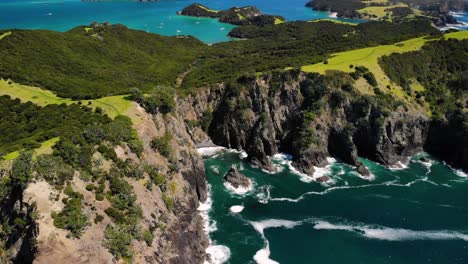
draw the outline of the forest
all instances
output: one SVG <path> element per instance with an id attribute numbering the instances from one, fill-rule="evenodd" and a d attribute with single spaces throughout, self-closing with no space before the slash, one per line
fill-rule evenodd
<path id="1" fill-rule="evenodd" d="M 12 34 L 0 41 L 0 78 L 10 79 L 23 84 L 42 87 L 51 90 L 61 97 L 69 97 L 75 99 L 87 99 L 127 93 L 130 87 L 137 87 L 144 91 L 155 89 L 155 84 L 172 85 L 179 74 L 196 59 L 199 53 L 207 46 L 200 41 L 192 37 L 166 37 L 135 30 L 131 30 L 122 25 L 111 25 L 95 24 L 88 27 L 81 26 L 64 33 L 41 30 L 14 30 Z"/>

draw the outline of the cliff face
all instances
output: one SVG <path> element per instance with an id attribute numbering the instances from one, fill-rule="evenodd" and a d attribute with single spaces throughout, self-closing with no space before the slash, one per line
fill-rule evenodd
<path id="1" fill-rule="evenodd" d="M 274 171 L 269 157 L 279 152 L 292 153 L 294 166 L 303 172 L 311 175 L 314 171 L 314 166 L 322 166 L 326 164 L 326 157 L 333 156 L 351 165 L 356 166 L 358 171 L 365 176 L 370 174 L 359 160 L 358 156 L 367 158 L 387 166 L 394 166 L 416 153 L 424 150 L 434 154 L 454 152 L 455 147 L 458 154 L 448 155 L 442 154 L 437 156 L 454 165 L 466 160 L 466 145 L 448 147 L 441 142 L 446 137 L 442 131 L 445 126 L 450 126 L 452 131 L 457 131 L 457 127 L 451 123 L 443 125 L 430 122 L 423 112 L 408 108 L 402 105 L 386 106 L 383 101 L 375 100 L 376 96 L 362 96 L 353 91 L 344 91 L 339 85 L 321 80 L 321 77 L 289 72 L 284 74 L 269 75 L 261 78 L 243 78 L 234 83 L 223 85 L 189 98 L 194 110 L 186 120 L 199 120 L 207 111 L 211 113 L 212 119 L 207 131 L 208 135 L 214 143 L 225 147 L 245 150 L 251 163 L 267 170 Z M 324 90 L 322 94 L 311 94 L 322 86 Z M 196 143 L 201 143 L 206 140 L 206 136 L 200 139 L 194 138 Z M 454 140 L 464 136 L 458 133 Z"/>
<path id="2" fill-rule="evenodd" d="M 207 258 L 205 251 L 209 241 L 203 230 L 203 222 L 197 211 L 200 201 L 205 201 L 207 196 L 204 165 L 195 148 L 214 143 L 225 147 L 246 150 L 250 163 L 267 170 L 274 171 L 270 157 L 279 152 L 291 153 L 293 157 L 293 165 L 299 170 L 310 175 L 314 174 L 314 166 L 326 165 L 327 157 L 331 156 L 356 167 L 357 171 L 364 176 L 371 175 L 357 157 L 364 157 L 388 166 L 394 165 L 419 151 L 424 150 L 449 163 L 466 170 L 468 148 L 466 142 L 468 131 L 465 126 L 467 116 L 462 113 L 454 113 L 447 121 L 431 122 L 423 113 L 406 107 L 383 95 L 362 95 L 348 85 L 349 77 L 339 76 L 327 77 L 294 71 L 266 75 L 262 77 L 243 77 L 234 82 L 206 87 L 186 96 L 176 98 L 176 108 L 173 113 L 149 115 L 140 107 L 135 107 L 135 115 L 139 118 L 135 128 L 143 142 L 144 150 L 140 159 L 127 148 L 116 147 L 117 156 L 122 160 L 131 160 L 136 163 L 146 163 L 157 167 L 160 172 L 168 177 L 167 182 L 157 188 L 148 188 L 139 180 L 128 178 L 142 210 L 141 224 L 144 228 L 153 232 L 155 238 L 151 245 L 136 240 L 132 242 L 135 263 L 203 263 Z M 34 224 L 31 228 L 31 237 L 37 236 L 37 248 L 36 263 L 43 263 L 72 261 L 76 263 L 115 263 L 116 261 L 102 244 L 104 238 L 103 231 L 111 220 L 107 217 L 101 222 L 87 228 L 80 239 L 70 239 L 64 230 L 54 229 L 50 213 L 61 208 L 61 200 L 50 200 L 50 194 L 55 195 L 56 191 L 44 181 L 30 183 L 24 198 L 34 197 L 40 216 L 38 220 L 38 236 Z M 95 209 L 83 208 L 90 217 L 98 213 L 105 216 L 104 210 L 110 205 L 106 201 L 96 202 L 93 194 L 87 191 L 85 182 L 76 177 L 72 183 L 74 189 L 84 194 L 84 204 L 92 204 Z M 151 149 L 151 141 L 168 133 L 172 136 L 170 142 L 172 153 L 170 159 Z M 25 258 L 34 253 L 22 239 L 14 248 L 25 253 L 11 253 Z M 164 197 L 168 192 L 173 200 L 173 206 L 168 206 Z"/>

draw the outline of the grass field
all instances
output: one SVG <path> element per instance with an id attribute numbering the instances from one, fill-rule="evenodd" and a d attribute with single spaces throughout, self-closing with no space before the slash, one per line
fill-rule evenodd
<path id="1" fill-rule="evenodd" d="M 6 37 L 12 34 L 12 32 L 7 32 L 0 35 L 0 40 L 1 40 Z"/>
<path id="2" fill-rule="evenodd" d="M 30 101 L 31 102 L 38 105 L 43 106 L 50 104 L 71 104 L 80 102 L 84 105 L 94 108 L 98 107 L 102 108 L 109 117 L 114 118 L 118 115 L 129 115 L 133 120 L 137 117 L 131 115 L 131 109 L 133 104 L 131 101 L 124 99 L 125 95 L 105 97 L 93 100 L 86 100 L 76 101 L 66 98 L 60 98 L 50 91 L 30 86 L 23 85 L 5 80 L 0 80 L 0 95 L 8 95 L 13 98 L 17 98 L 24 102 Z"/>
<path id="3" fill-rule="evenodd" d="M 326 18 L 320 19 L 319 19 L 307 21 L 310 22 L 314 23 L 318 22 L 325 21 L 341 24 L 343 24 L 355 26 L 358 24 L 355 23 L 347 22 L 333 19 Z"/>
<path id="4" fill-rule="evenodd" d="M 387 6 L 369 6 L 362 9 L 356 11 L 368 17 L 374 16 L 376 16 L 371 18 L 376 19 L 380 19 L 384 17 L 388 14 L 388 20 L 390 20 L 391 22 L 392 12 L 390 11 L 385 11 L 388 9 L 396 7 L 408 7 L 408 5 L 401 3 L 399 3 L 399 4 Z"/>
<path id="5" fill-rule="evenodd" d="M 350 65 L 367 67 L 375 76 L 381 88 L 391 84 L 389 79 L 385 74 L 378 63 L 379 58 L 385 55 L 389 55 L 393 53 L 401 53 L 418 50 L 429 40 L 422 37 L 420 38 L 416 38 L 392 45 L 384 45 L 373 47 L 354 50 L 333 54 L 329 60 L 328 58 L 328 64 L 323 63 L 319 63 L 311 65 L 303 66 L 302 69 L 305 72 L 316 72 L 324 74 L 328 71 L 336 70 L 346 72 L 352 72 L 355 70 L 349 67 Z M 444 38 L 468 39 L 468 31 L 461 31 L 446 34 Z M 395 91 L 395 93 L 400 93 L 400 91 Z"/>
<path id="6" fill-rule="evenodd" d="M 53 153 L 52 152 L 52 147 L 59 141 L 59 137 L 55 137 L 42 143 L 40 147 L 34 150 L 34 155 L 49 154 Z M 18 157 L 19 155 L 19 151 L 15 151 L 3 156 L 3 159 L 7 161 L 12 160 Z"/>

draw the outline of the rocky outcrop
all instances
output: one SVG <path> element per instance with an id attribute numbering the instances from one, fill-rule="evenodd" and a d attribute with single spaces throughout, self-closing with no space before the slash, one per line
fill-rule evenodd
<path id="1" fill-rule="evenodd" d="M 176 13 L 180 15 L 199 17 L 204 17 L 217 18 L 220 22 L 232 24 L 237 25 L 258 25 L 256 26 L 272 25 L 284 21 L 284 18 L 280 16 L 275 16 L 262 14 L 258 8 L 252 6 L 240 7 L 234 7 L 227 10 L 213 10 L 201 4 L 196 3 L 188 6 L 181 11 Z"/>
<path id="2" fill-rule="evenodd" d="M 249 179 L 245 176 L 243 174 L 239 173 L 236 167 L 232 166 L 231 168 L 223 178 L 226 182 L 230 183 L 234 188 L 249 188 L 251 184 Z"/>
<path id="3" fill-rule="evenodd" d="M 292 153 L 293 164 L 297 169 L 309 175 L 313 174 L 315 166 L 323 166 L 327 164 L 327 157 L 332 156 L 355 167 L 358 172 L 366 177 L 371 174 L 357 157 L 363 157 L 387 166 L 393 166 L 422 150 L 434 153 L 434 147 L 428 147 L 427 142 L 433 142 L 435 138 L 443 138 L 440 132 L 436 132 L 434 124 L 426 117 L 424 112 L 395 103 L 394 106 L 387 106 L 372 96 L 363 96 L 353 91 L 343 91 L 340 86 L 328 81 L 327 77 L 293 71 L 282 73 L 276 73 L 257 78 L 253 77 L 243 77 L 236 81 L 216 86 L 190 98 L 192 113 L 191 119 L 200 119 L 208 108 L 212 118 L 206 134 L 214 143 L 228 148 L 241 149 L 247 152 L 249 162 L 266 170 L 274 171 L 270 157 L 279 152 Z M 466 161 L 466 155 L 456 154 L 459 165 L 462 160 Z M 441 144 L 434 144 L 447 151 L 451 151 Z M 449 161 L 450 157 L 446 155 L 441 155 L 443 159 Z M 316 92 L 323 88 L 323 93 Z"/>

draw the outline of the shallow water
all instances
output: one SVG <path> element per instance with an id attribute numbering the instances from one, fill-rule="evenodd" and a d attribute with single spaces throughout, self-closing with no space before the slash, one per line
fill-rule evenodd
<path id="1" fill-rule="evenodd" d="M 94 21 L 101 22 L 120 23 L 132 28 L 168 36 L 181 35 L 193 35 L 207 43 L 212 43 L 232 40 L 226 34 L 235 26 L 219 22 L 215 19 L 205 18 L 195 18 L 176 15 L 176 12 L 197 1 L 214 9 L 224 9 L 234 6 L 240 6 L 253 5 L 259 7 L 264 13 L 284 16 L 287 20 L 309 20 L 321 18 L 327 18 L 330 14 L 326 12 L 319 12 L 305 7 L 306 0 L 227 0 L 223 1 L 213 0 L 190 1 L 182 0 L 162 0 L 158 2 L 152 2 L 144 3 L 128 1 L 96 2 L 83 2 L 76 0 L 1 0 L 0 4 L 0 29 L 16 28 L 27 29 L 46 29 L 60 31 L 66 31 L 78 25 L 87 25 Z"/>
<path id="2" fill-rule="evenodd" d="M 282 171 L 275 174 L 269 174 L 251 166 L 239 157 L 239 153 L 225 153 L 205 160 L 205 164 L 213 202 L 209 211 L 211 236 L 214 245 L 224 245 L 223 251 L 215 252 L 228 258 L 227 263 L 324 263 L 468 263 L 468 184 L 468 179 L 465 174 L 458 175 L 446 165 L 434 160 L 425 164 L 414 158 L 405 169 L 391 170 L 369 161 L 362 160 L 374 175 L 374 180 L 370 181 L 360 178 L 353 168 L 338 161 L 320 171 L 321 175 L 329 175 L 334 183 L 321 184 L 292 172 L 285 156 L 276 156 L 276 164 Z M 254 182 L 254 188 L 246 194 L 239 195 L 226 188 L 221 177 L 234 165 Z"/>

